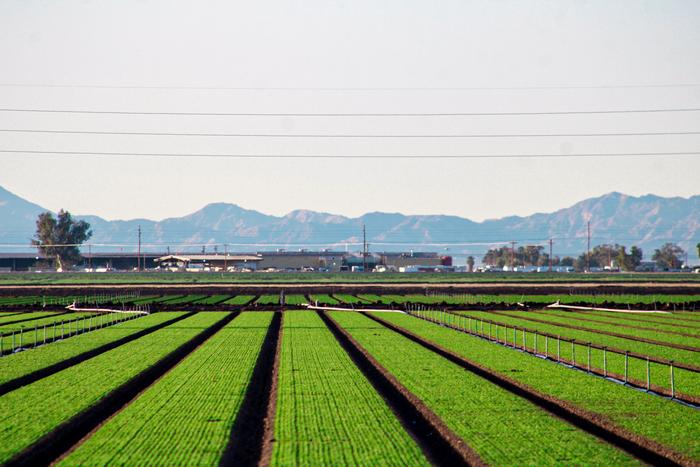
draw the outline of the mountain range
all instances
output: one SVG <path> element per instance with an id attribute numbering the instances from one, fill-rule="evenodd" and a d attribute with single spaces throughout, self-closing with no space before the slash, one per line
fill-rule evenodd
<path id="1" fill-rule="evenodd" d="M 94 215 L 74 216 L 89 222 L 92 226 L 94 250 L 131 251 L 135 249 L 140 225 L 145 250 L 200 251 L 203 244 L 209 253 L 218 245 L 227 244 L 229 251 L 259 251 L 277 249 L 326 248 L 359 250 L 364 224 L 371 251 L 443 251 L 457 256 L 471 254 L 480 256 L 492 245 L 516 241 L 521 245 L 539 243 L 545 245 L 548 239 L 553 238 L 555 256 L 578 255 L 587 248 L 587 222 L 590 218 L 591 244 L 614 243 L 640 246 L 649 258 L 654 249 L 667 242 L 677 242 L 694 258 L 697 253 L 695 246 L 700 240 L 700 196 L 667 198 L 650 194 L 638 197 L 612 192 L 599 197 L 591 198 L 551 213 L 539 213 L 524 217 L 513 216 L 476 222 L 461 217 L 444 215 L 405 215 L 397 213 L 372 212 L 354 218 L 328 213 L 298 209 L 280 217 L 246 209 L 234 204 L 212 203 L 189 215 L 156 221 L 145 219 L 119 220 L 110 221 Z M 30 247 L 17 249 L 10 244 L 28 245 L 35 229 L 35 221 L 38 214 L 47 210 L 0 187 L 0 251 L 32 251 Z"/>

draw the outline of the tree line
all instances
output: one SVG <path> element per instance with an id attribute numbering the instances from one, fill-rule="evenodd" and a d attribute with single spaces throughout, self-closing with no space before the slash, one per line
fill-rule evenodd
<path id="1" fill-rule="evenodd" d="M 628 250 L 626 246 L 615 243 L 598 245 L 592 248 L 589 255 L 586 251 L 577 257 L 568 256 L 560 257 L 554 255 L 551 259 L 551 266 L 569 266 L 578 271 L 584 271 L 593 268 L 603 268 L 618 269 L 624 271 L 635 271 L 641 264 L 643 257 L 643 250 L 637 246 L 633 246 Z M 489 249 L 484 255 L 482 260 L 483 264 L 496 267 L 548 267 L 550 263 L 550 257 L 542 245 L 527 245 L 516 248 L 505 246 Z M 660 270 L 670 270 L 681 269 L 685 261 L 686 251 L 675 243 L 667 243 L 654 250 L 651 258 Z M 700 257 L 700 242 L 696 246 Z M 473 257 L 471 263 L 473 268 Z"/>

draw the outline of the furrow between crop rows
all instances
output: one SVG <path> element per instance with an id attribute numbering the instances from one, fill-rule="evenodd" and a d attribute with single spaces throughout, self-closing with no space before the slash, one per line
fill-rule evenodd
<path id="1" fill-rule="evenodd" d="M 493 373 L 512 380 L 523 386 L 536 390 L 546 397 L 565 402 L 575 410 L 591 415 L 595 422 L 638 443 L 651 443 L 650 447 L 681 464 L 692 465 L 700 458 L 700 440 L 696 435 L 700 420 L 700 411 L 664 398 L 652 396 L 640 391 L 631 390 L 621 385 L 577 371 L 573 371 L 549 361 L 531 356 L 461 332 L 404 314 L 381 312 L 381 320 L 408 332 L 417 335 L 481 366 Z M 380 313 L 373 313 L 375 319 Z"/>
<path id="2" fill-rule="evenodd" d="M 219 462 L 235 421 L 250 414 L 244 411 L 245 399 L 252 385 L 251 378 L 272 317 L 272 313 L 242 313 L 226 325 L 98 429 L 62 461 L 60 465 L 112 464 L 127 465 L 147 464 L 176 465 L 214 465 Z M 142 433 L 150 433 L 147 438 Z"/>
<path id="3" fill-rule="evenodd" d="M 422 451 L 405 430 L 382 398 L 363 374 L 316 313 L 309 311 L 286 312 L 282 336 L 273 450 L 271 460 L 271 465 L 428 465 Z"/>
<path id="4" fill-rule="evenodd" d="M 222 466 L 248 466 L 267 465 L 272 448 L 273 431 L 274 427 L 274 409 L 276 402 L 277 375 L 279 360 L 281 329 L 283 316 L 281 312 L 268 313 L 264 312 L 268 319 L 268 326 L 257 355 L 238 414 L 228 436 L 228 440 L 219 463 Z M 250 314 L 256 315 L 262 312 L 254 312 Z"/>
<path id="5" fill-rule="evenodd" d="M 114 327 L 107 328 L 66 341 L 56 343 L 50 347 L 40 347 L 34 350 L 13 355 L 11 359 L 5 358 L 0 361 L 0 396 L 88 360 L 173 324 L 192 315 L 184 312 L 167 312 L 148 316 L 137 320 L 124 322 Z"/>
<path id="6" fill-rule="evenodd" d="M 125 405 L 136 395 L 181 360 L 231 319 L 233 315 L 201 313 L 134 341 L 131 345 L 115 349 L 89 360 L 0 397 L 0 462 L 8 465 L 47 464 L 58 458 L 101 422 Z"/>
<path id="7" fill-rule="evenodd" d="M 578 429 L 529 400 L 523 391 L 515 391 L 488 373 L 466 365 L 459 359 L 451 358 L 433 346 L 428 346 L 421 340 L 392 328 L 370 316 L 336 311 L 332 316 L 395 377 L 430 408 L 489 464 L 579 463 L 584 459 L 592 463 L 635 463 L 634 458 L 585 431 Z M 453 391 L 454 387 L 460 387 L 462 391 Z"/>

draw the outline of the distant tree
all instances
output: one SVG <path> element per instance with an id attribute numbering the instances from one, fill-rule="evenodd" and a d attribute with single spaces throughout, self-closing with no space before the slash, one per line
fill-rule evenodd
<path id="1" fill-rule="evenodd" d="M 475 258 L 472 256 L 468 256 L 467 259 L 468 272 L 470 272 L 470 273 L 474 271 Z"/>
<path id="2" fill-rule="evenodd" d="M 666 243 L 660 249 L 656 249 L 651 259 L 656 262 L 657 266 L 663 269 L 680 269 L 684 261 L 681 258 L 685 255 L 685 251 L 679 246 L 673 243 Z"/>
<path id="3" fill-rule="evenodd" d="M 578 270 L 585 270 L 587 265 L 592 268 L 617 267 L 623 270 L 630 271 L 635 269 L 641 261 L 642 257 L 642 250 L 634 245 L 628 254 L 625 245 L 613 244 L 602 244 L 594 247 L 591 251 L 589 261 L 587 252 L 582 253 L 575 261 L 574 267 Z"/>
<path id="4" fill-rule="evenodd" d="M 510 265 L 512 261 L 514 266 L 534 266 L 541 265 L 544 257 L 547 257 L 543 253 L 544 247 L 536 245 L 527 245 L 519 247 L 513 252 L 511 248 L 506 246 L 494 249 L 489 249 L 482 259 L 484 264 L 501 267 Z"/>
<path id="5" fill-rule="evenodd" d="M 634 271 L 641 263 L 643 256 L 643 250 L 636 246 L 632 246 L 630 250 L 629 261 L 627 264 L 627 271 Z"/>
<path id="6" fill-rule="evenodd" d="M 618 246 L 618 253 L 615 259 L 616 264 L 621 270 L 628 271 L 634 271 L 641 262 L 643 255 L 643 253 L 641 249 L 635 246 L 631 247 L 629 254 L 626 251 L 626 247 L 622 246 Z"/>
<path id="7" fill-rule="evenodd" d="M 700 244 L 699 242 L 696 246 L 698 255 L 699 258 L 700 256 Z"/>
<path id="8" fill-rule="evenodd" d="M 560 260 L 558 265 L 566 267 L 570 267 L 574 266 L 575 259 L 573 257 L 567 256 Z"/>
<path id="9" fill-rule="evenodd" d="M 79 246 L 93 235 L 89 223 L 82 221 L 74 221 L 69 212 L 61 210 L 55 218 L 51 212 L 45 212 L 39 215 L 36 222 L 36 238 L 32 240 L 32 244 L 36 246 L 39 252 L 56 261 L 57 269 L 61 271 L 78 262 L 81 258 Z"/>

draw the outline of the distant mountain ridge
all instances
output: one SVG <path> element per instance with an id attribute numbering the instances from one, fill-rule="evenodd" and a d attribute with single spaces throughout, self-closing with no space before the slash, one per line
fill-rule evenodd
<path id="1" fill-rule="evenodd" d="M 182 250 L 185 244 L 210 245 L 207 251 L 213 251 L 213 245 L 227 243 L 230 251 L 262 251 L 286 246 L 290 249 L 343 248 L 344 243 L 362 242 L 362 224 L 366 225 L 368 241 L 372 251 L 424 250 L 445 251 L 449 254 L 473 254 L 479 257 L 492 243 L 516 241 L 520 244 L 544 243 L 549 237 L 554 239 L 554 253 L 559 256 L 580 254 L 586 247 L 586 221 L 591 216 L 592 245 L 611 242 L 641 246 L 649 257 L 653 249 L 666 242 L 678 242 L 695 258 L 695 244 L 700 242 L 700 196 L 667 198 L 649 194 L 638 197 L 613 192 L 605 195 L 580 201 L 572 206 L 549 213 L 539 213 L 524 217 L 514 216 L 477 222 L 456 216 L 440 215 L 405 215 L 397 213 L 372 212 L 354 218 L 328 213 L 297 209 L 284 216 L 274 216 L 226 203 L 212 203 L 191 214 L 157 221 L 142 219 L 108 221 L 97 216 L 75 216 L 91 223 L 94 233 L 91 243 L 121 245 L 101 248 L 105 250 L 133 250 L 137 237 L 138 225 L 142 227 L 142 242 L 151 250 Z M 0 244 L 28 245 L 34 232 L 36 215 L 47 210 L 0 187 Z M 21 251 L 16 248 L 0 246 L 0 251 Z"/>

